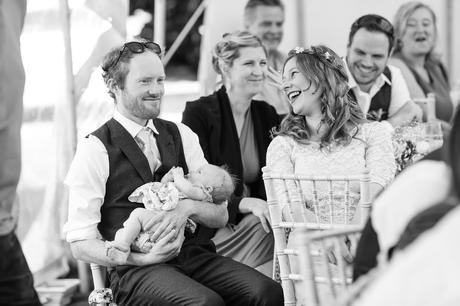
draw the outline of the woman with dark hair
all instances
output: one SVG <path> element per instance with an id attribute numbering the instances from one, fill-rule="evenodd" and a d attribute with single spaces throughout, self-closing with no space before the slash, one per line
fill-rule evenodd
<path id="1" fill-rule="evenodd" d="M 217 253 L 234 259 L 271 275 L 272 271 L 271 265 L 274 245 L 273 235 L 270 229 L 268 209 L 261 170 L 265 163 L 266 151 L 270 141 L 270 130 L 279 124 L 279 118 L 274 108 L 264 101 L 253 100 L 254 96 L 263 90 L 267 72 L 267 54 L 259 38 L 246 31 L 239 31 L 229 34 L 225 34 L 222 40 L 217 43 L 213 51 L 213 67 L 222 77 L 224 85 L 210 96 L 206 96 L 192 102 L 187 102 L 183 115 L 182 122 L 189 126 L 199 137 L 200 144 L 209 163 L 219 165 L 226 164 L 231 172 L 238 179 L 233 198 L 228 202 L 229 220 L 227 227 L 217 230 L 201 227 L 198 236 L 211 238 L 216 245 Z"/>
<path id="2" fill-rule="evenodd" d="M 320 45 L 308 49 L 298 48 L 290 51 L 283 72 L 283 87 L 292 107 L 291 112 L 282 122 L 279 129 L 274 133 L 276 137 L 272 141 L 267 152 L 267 165 L 273 172 L 292 173 L 298 173 L 321 176 L 359 174 L 365 167 L 370 171 L 371 181 L 371 195 L 375 196 L 392 180 L 395 174 L 395 162 L 390 132 L 381 122 L 367 122 L 358 104 L 347 95 L 348 89 L 348 80 L 344 61 L 335 52 L 328 48 Z"/>
<path id="3" fill-rule="evenodd" d="M 434 52 L 437 36 L 436 16 L 433 10 L 427 5 L 421 2 L 412 1 L 401 5 L 396 14 L 394 20 L 395 38 L 396 42 L 394 52 L 390 64 L 400 68 L 406 81 L 410 92 L 411 98 L 423 98 L 429 93 L 434 93 L 436 102 L 436 117 L 444 121 L 449 122 L 453 114 L 453 103 L 450 94 L 450 86 L 447 72 L 438 55 Z"/>

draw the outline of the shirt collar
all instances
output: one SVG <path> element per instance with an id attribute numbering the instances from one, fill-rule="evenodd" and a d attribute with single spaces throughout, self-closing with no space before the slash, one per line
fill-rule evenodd
<path id="1" fill-rule="evenodd" d="M 115 109 L 113 118 L 121 124 L 129 133 L 133 138 L 136 137 L 139 132 L 145 126 L 139 125 L 139 124 L 124 116 L 117 110 L 116 111 Z M 147 123 L 146 127 L 150 128 L 155 134 L 159 135 L 158 131 L 154 125 L 152 119 L 149 119 Z"/>

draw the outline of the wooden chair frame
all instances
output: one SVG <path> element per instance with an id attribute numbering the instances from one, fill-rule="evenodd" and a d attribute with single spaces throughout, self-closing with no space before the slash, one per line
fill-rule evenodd
<path id="1" fill-rule="evenodd" d="M 107 291 L 102 289 L 108 289 L 106 288 L 107 284 L 106 282 L 107 276 L 107 268 L 103 266 L 94 263 L 90 263 L 90 266 L 93 280 L 94 288 L 93 292 L 90 294 L 99 290 L 102 290 L 106 292 Z M 114 303 L 107 303 L 101 302 L 103 303 L 98 303 L 95 305 L 100 306 L 112 306 L 116 304 Z M 93 305 L 95 304 L 90 304 Z"/>
<path id="2" fill-rule="evenodd" d="M 343 297 L 343 292 L 339 292 L 339 287 L 347 291 L 352 282 L 351 275 L 347 273 L 347 268 L 352 266 L 347 265 L 344 259 L 344 255 L 341 251 L 340 243 L 346 238 L 353 238 L 355 248 L 363 227 L 357 226 L 345 229 L 331 230 L 313 233 L 307 229 L 301 229 L 302 233 L 298 237 L 299 252 L 300 274 L 297 278 L 301 281 L 302 287 L 306 295 L 308 305 L 313 306 L 328 305 L 323 303 L 319 290 L 319 285 L 327 285 L 328 292 L 331 294 L 336 303 L 342 295 Z M 332 268 L 333 264 L 329 262 L 328 253 L 328 246 L 333 244 L 337 262 L 335 266 L 338 273 L 333 273 Z M 320 258 L 321 267 L 324 267 L 323 271 L 319 271 L 318 267 L 316 267 L 314 258 Z M 313 250 L 319 246 L 319 250 Z M 325 272 L 321 276 L 319 272 Z"/>
<path id="3" fill-rule="evenodd" d="M 361 227 L 367 219 L 371 205 L 370 192 L 370 177 L 367 169 L 358 175 L 319 177 L 304 175 L 274 173 L 267 166 L 262 169 L 267 198 L 267 202 L 269 209 L 271 221 L 271 226 L 273 231 L 275 243 L 274 260 L 274 268 L 279 264 L 280 279 L 284 294 L 285 305 L 296 305 L 295 291 L 293 281 L 302 279 L 297 275 L 292 275 L 289 263 L 288 255 L 298 255 L 298 250 L 293 250 L 287 249 L 288 237 L 285 230 L 301 228 L 323 230 L 329 229 L 346 228 L 352 226 L 347 224 L 323 224 L 305 221 L 301 222 L 286 222 L 283 218 L 280 200 L 275 188 L 275 183 L 282 183 L 285 187 L 287 181 L 296 183 L 297 188 L 301 188 L 300 182 L 305 181 L 314 182 L 324 182 L 328 184 L 332 187 L 334 182 L 359 182 L 360 186 L 360 194 L 359 207 L 360 221 L 358 226 Z M 287 204 L 300 205 L 300 210 L 302 215 L 306 215 L 306 209 L 304 199 L 295 203 L 289 203 L 292 199 L 287 198 Z M 318 199 L 318 195 L 314 193 L 314 201 L 317 205 Z M 330 190 L 330 198 L 332 198 L 332 189 Z M 275 278 L 275 269 L 273 277 Z"/>
<path id="4" fill-rule="evenodd" d="M 94 289 L 102 289 L 106 287 L 106 283 L 107 269 L 106 267 L 93 263 L 90 263 L 90 266 L 93 279 Z"/>

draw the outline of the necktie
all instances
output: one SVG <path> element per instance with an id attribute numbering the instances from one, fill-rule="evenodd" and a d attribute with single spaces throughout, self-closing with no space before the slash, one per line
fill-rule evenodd
<path id="1" fill-rule="evenodd" d="M 146 157 L 147 159 L 152 173 L 154 172 L 156 168 L 156 163 L 157 165 L 155 154 L 153 149 L 154 147 L 153 141 L 154 141 L 153 137 L 153 132 L 150 128 L 146 127 L 143 127 L 138 133 L 135 138 L 140 148 Z"/>

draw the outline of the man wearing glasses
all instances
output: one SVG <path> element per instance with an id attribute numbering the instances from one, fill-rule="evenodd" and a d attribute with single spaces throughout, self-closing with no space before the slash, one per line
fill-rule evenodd
<path id="1" fill-rule="evenodd" d="M 174 211 L 164 211 L 143 230 L 151 232 L 152 249 L 147 253 L 131 252 L 125 263 L 112 261 L 106 254 L 106 248 L 103 240 L 113 240 L 115 233 L 134 209 L 143 205 L 127 201 L 128 197 L 136 188 L 145 183 L 158 180 L 174 166 L 181 166 L 185 172 L 195 170 L 207 163 L 199 144 L 198 137 L 187 127 L 157 118 L 164 93 L 165 72 L 160 58 L 162 49 L 153 42 L 143 41 L 139 42 L 129 42 L 107 54 L 103 61 L 103 76 L 109 91 L 115 102 L 114 117 L 80 143 L 65 182 L 69 187 L 69 219 L 65 226 L 66 237 L 76 258 L 87 262 L 91 262 L 110 267 L 109 277 L 115 300 L 120 305 L 281 305 L 283 299 L 281 287 L 272 280 L 251 268 L 227 258 L 216 255 L 214 245 L 209 241 L 198 241 L 194 235 L 183 230 L 188 217 L 209 227 L 223 227 L 228 219 L 226 204 L 215 205 L 211 203 L 182 200 Z"/>
<path id="2" fill-rule="evenodd" d="M 356 100 L 370 120 L 385 120 L 393 126 L 398 126 L 416 119 L 421 119 L 422 111 L 415 103 L 410 100 L 410 95 L 405 81 L 399 69 L 386 64 L 393 49 L 394 39 L 393 27 L 389 21 L 379 15 L 364 15 L 356 20 L 352 25 L 349 35 L 346 60 L 349 76 L 350 95 Z"/>

